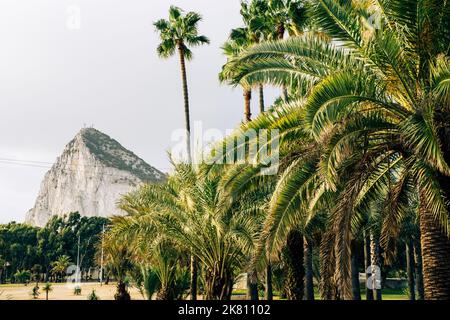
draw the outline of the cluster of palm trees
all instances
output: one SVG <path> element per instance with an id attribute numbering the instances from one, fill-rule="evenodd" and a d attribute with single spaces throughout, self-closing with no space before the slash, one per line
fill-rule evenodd
<path id="1" fill-rule="evenodd" d="M 446 1 L 424 0 L 302 0 L 253 0 L 242 4 L 243 27 L 234 29 L 223 49 L 228 59 L 219 76 L 221 81 L 242 87 L 244 91 L 244 122 L 230 140 L 248 131 L 278 129 L 280 168 L 276 175 L 262 175 L 268 153 L 249 154 L 247 164 L 174 164 L 174 171 L 163 184 L 146 186 L 122 198 L 119 206 L 129 214 L 125 217 L 116 218 L 107 234 L 111 242 L 121 244 L 128 259 L 141 266 L 146 276 L 150 295 L 156 292 L 160 299 L 181 299 L 187 288 L 186 271 L 191 270 L 190 285 L 191 299 L 196 299 L 198 284 L 206 299 L 230 299 L 236 276 L 247 273 L 248 298 L 258 299 L 259 283 L 264 279 L 265 298 L 272 299 L 274 269 L 283 269 L 283 295 L 290 299 L 314 299 L 314 287 L 318 288 L 322 299 L 361 299 L 358 260 L 363 250 L 367 277 L 378 275 L 375 267 L 381 267 L 383 284 L 383 267 L 394 259 L 400 248 L 406 248 L 410 298 L 429 299 L 450 299 L 450 247 L 448 218 L 450 205 L 450 4 Z M 198 35 L 197 26 L 201 16 L 171 7 L 169 20 L 158 21 L 155 25 L 160 32 L 162 41 L 157 53 L 164 57 L 171 55 L 178 49 L 182 68 L 187 130 L 190 133 L 185 59 L 192 57 L 188 45 L 207 43 L 207 38 Z M 281 99 L 266 111 L 262 89 L 266 84 L 281 88 Z M 250 106 L 251 93 L 254 88 L 260 92 L 260 115 L 252 120 Z M 380 286 L 366 288 L 367 299 L 381 299 Z M 243 148 L 249 142 L 243 139 L 234 148 Z"/>

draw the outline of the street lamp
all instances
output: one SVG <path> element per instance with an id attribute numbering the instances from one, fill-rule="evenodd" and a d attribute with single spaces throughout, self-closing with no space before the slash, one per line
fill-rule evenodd
<path id="1" fill-rule="evenodd" d="M 6 261 L 5 261 L 4 265 L 5 273 L 5 284 L 8 278 L 7 270 L 9 270 L 6 268 L 10 266 L 10 262 Z"/>

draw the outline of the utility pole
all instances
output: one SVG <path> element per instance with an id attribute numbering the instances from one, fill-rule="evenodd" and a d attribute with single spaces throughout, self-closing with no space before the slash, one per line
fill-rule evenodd
<path id="1" fill-rule="evenodd" d="M 80 269 L 80 264 L 79 266 L 80 260 L 80 235 L 78 235 L 78 244 L 77 257 L 77 261 L 76 276 L 76 280 L 75 280 L 77 283 L 80 282 L 80 273 L 79 275 Z"/>
<path id="2" fill-rule="evenodd" d="M 100 284 L 102 287 L 103 279 L 103 268 L 104 250 L 103 245 L 105 229 L 105 225 L 103 223 L 102 237 L 101 254 L 101 259 L 100 276 Z"/>

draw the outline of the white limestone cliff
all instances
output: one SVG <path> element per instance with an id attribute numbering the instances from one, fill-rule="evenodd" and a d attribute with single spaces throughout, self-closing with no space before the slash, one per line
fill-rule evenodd
<path id="1" fill-rule="evenodd" d="M 37 226 L 44 226 L 53 215 L 61 216 L 73 212 L 78 212 L 83 216 L 98 216 L 105 217 L 124 214 L 117 207 L 117 202 L 121 196 L 135 189 L 140 185 L 147 182 L 156 182 L 163 181 L 165 177 L 163 173 L 152 167 L 134 154 L 123 147 L 115 140 L 93 128 L 83 128 L 65 148 L 61 156 L 57 158 L 56 162 L 46 174 L 41 184 L 40 190 L 34 207 L 26 214 L 26 223 Z"/>

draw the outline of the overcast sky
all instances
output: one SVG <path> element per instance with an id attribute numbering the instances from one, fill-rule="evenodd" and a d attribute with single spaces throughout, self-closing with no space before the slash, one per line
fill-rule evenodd
<path id="1" fill-rule="evenodd" d="M 166 16 L 169 5 L 174 4 L 188 11 L 193 10 L 201 13 L 205 19 L 199 25 L 200 31 L 211 39 L 211 45 L 194 49 L 194 61 L 188 64 L 188 74 L 191 98 L 191 121 L 203 121 L 204 129 L 217 128 L 223 131 L 235 127 L 242 119 L 242 93 L 239 88 L 233 89 L 218 83 L 217 75 L 225 61 L 220 49 L 231 28 L 242 25 L 239 13 L 239 0 L 73 0 L 1 0 L 0 7 L 0 223 L 24 220 L 25 212 L 33 206 L 43 176 L 65 146 L 84 125 L 91 125 L 114 138 L 152 165 L 163 171 L 170 170 L 166 152 L 173 144 L 170 139 L 173 130 L 184 127 L 178 59 L 160 60 L 154 52 L 159 41 L 151 22 Z M 38 161 L 22 165 L 12 164 L 7 159 Z M 269 104 L 273 100 L 275 93 L 273 89 L 267 98 Z M 79 8 L 80 14 L 79 29 L 75 17 Z M 258 106 L 254 98 L 253 109 L 255 114 Z"/>

